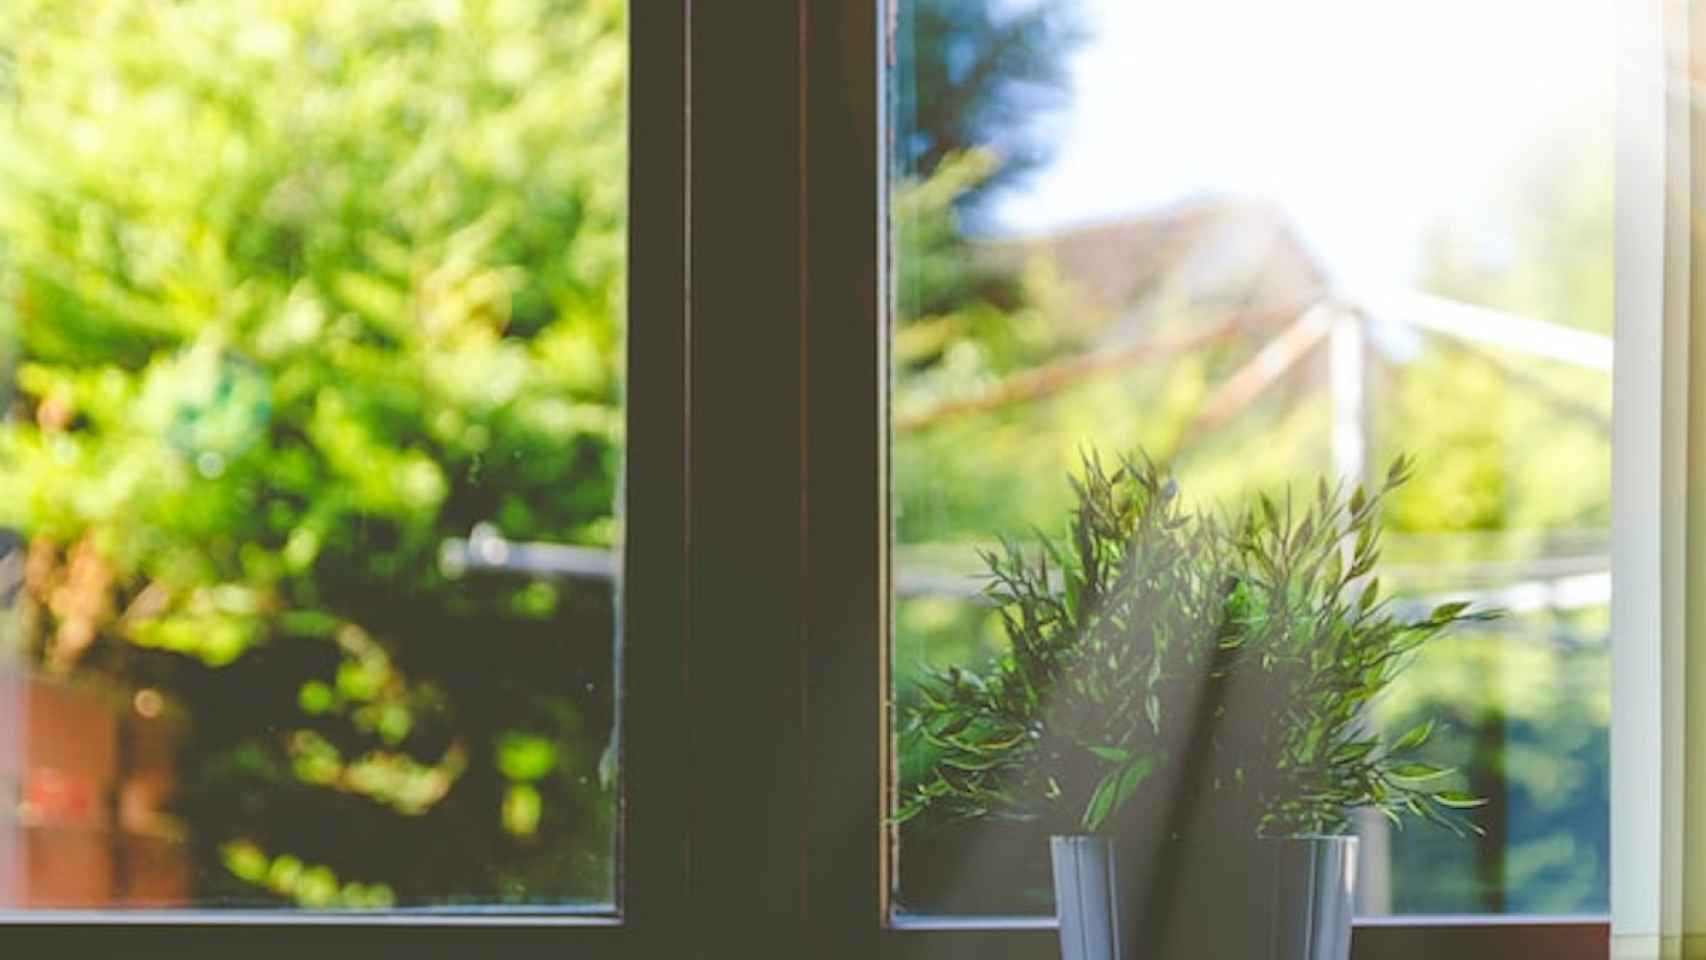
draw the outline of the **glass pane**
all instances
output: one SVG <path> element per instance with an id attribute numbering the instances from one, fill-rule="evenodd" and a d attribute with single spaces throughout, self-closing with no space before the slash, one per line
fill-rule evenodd
<path id="1" fill-rule="evenodd" d="M 626 12 L 620 0 L 93 0 L 10 0 L 0 7 L 0 684 L 0 908 L 138 907 L 380 909 L 484 907 L 613 909 L 616 864 L 615 600 L 623 430 Z"/>
<path id="2" fill-rule="evenodd" d="M 1614 13 L 1612 0 L 1564 4 L 1525 0 L 1130 3 L 1123 0 L 900 0 L 890 84 L 895 305 L 892 342 L 893 661 L 898 813 L 894 904 L 903 915 L 1052 913 L 1048 835 L 1081 830 L 1098 803 L 1137 818 L 1169 808 L 1163 789 L 1208 752 L 1223 765 L 1196 799 L 1233 835 L 1359 834 L 1355 903 L 1359 914 L 1604 913 L 1608 902 L 1609 571 Z M 1376 573 L 1387 613 L 1409 623 L 1451 600 L 1503 616 L 1438 630 L 1346 725 L 1321 727 L 1347 751 L 1329 764 L 1306 719 L 1329 709 L 1326 698 L 1225 706 L 1200 743 L 1176 732 L 1194 722 L 1143 702 L 1160 681 L 1098 666 L 1098 682 L 1130 681 L 1123 695 L 1021 674 L 1014 633 L 1084 655 L 1089 627 L 1125 597 L 1120 629 L 1151 630 L 1171 599 L 1117 580 L 1119 571 L 1156 572 L 1126 555 L 1100 574 L 1112 594 L 1085 599 L 1082 555 L 1067 535 L 1091 453 L 1112 472 L 1126 455 L 1153 461 L 1159 486 L 1149 499 L 1126 483 L 1142 514 L 1180 507 L 1183 543 L 1237 552 L 1238 530 L 1213 532 L 1192 511 L 1294 531 L 1319 482 L 1378 491 L 1395 457 L 1413 457 L 1413 475 L 1379 502 L 1380 562 L 1352 577 L 1354 541 L 1338 546 L 1348 597 L 1360 598 Z M 1357 765 L 1391 751 L 1387 772 L 1425 794 L 1417 804 L 1474 826 L 1454 834 L 1386 796 L 1401 831 L 1377 811 Z M 1232 559 L 1188 556 L 1178 576 L 1225 575 L 1228 593 L 1285 579 L 1261 564 L 1283 550 L 1269 544 Z M 1286 770 L 1303 754 L 1354 781 L 1346 794 L 1309 794 Z M 1261 757 L 1224 731 L 1238 708 L 1264 716 L 1281 752 Z M 1004 539 L 1030 567 L 1018 585 L 994 583 L 982 551 L 1004 554 Z M 1220 614 L 1238 649 L 1261 649 L 1263 613 Z M 1313 681 L 1359 682 L 1346 666 L 1313 664 Z M 1266 520 L 1258 495 L 1274 497 L 1282 517 Z M 1305 590 L 1301 610 L 1333 619 Z M 1063 717 L 1068 700 L 1092 714 Z"/>

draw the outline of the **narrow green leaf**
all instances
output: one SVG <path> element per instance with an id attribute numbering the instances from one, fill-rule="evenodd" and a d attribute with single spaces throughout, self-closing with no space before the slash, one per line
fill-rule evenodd
<path id="1" fill-rule="evenodd" d="M 1458 601 L 1445 603 L 1435 607 L 1429 616 L 1429 620 L 1440 621 L 1446 621 L 1454 619 L 1471 605 L 1467 602 Z"/>
<path id="2" fill-rule="evenodd" d="M 1374 605 L 1378 598 L 1380 583 L 1378 577 L 1374 577 L 1369 582 L 1359 598 L 1358 603 L 1359 612 L 1366 612 Z"/>
<path id="3" fill-rule="evenodd" d="M 1439 767 L 1425 763 L 1411 762 L 1396 765 L 1386 771 L 1388 775 L 1396 779 L 1401 779 L 1411 781 L 1422 781 L 1434 779 L 1454 773 L 1452 769 Z"/>
<path id="4" fill-rule="evenodd" d="M 936 736 L 944 739 L 953 737 L 969 728 L 975 718 L 974 714 L 966 713 L 952 718 L 945 724 L 931 732 Z"/>
<path id="5" fill-rule="evenodd" d="M 1155 765 L 1152 758 L 1144 757 L 1128 765 L 1121 775 L 1112 808 L 1116 810 L 1123 806 L 1135 792 L 1137 788 L 1152 772 Z"/>
<path id="6" fill-rule="evenodd" d="M 1344 744 L 1337 748 L 1331 755 L 1328 762 L 1334 766 L 1353 763 L 1368 755 L 1377 746 L 1377 741 L 1370 739 L 1368 740 L 1356 741 Z"/>
<path id="7" fill-rule="evenodd" d="M 1433 800 L 1443 806 L 1455 809 L 1471 809 L 1483 806 L 1489 802 L 1488 798 L 1478 797 L 1459 791 L 1446 791 L 1433 794 Z"/>
<path id="8" fill-rule="evenodd" d="M 1434 729 L 1434 721 L 1430 719 L 1412 728 L 1404 734 L 1391 746 L 1390 751 L 1396 753 L 1407 751 L 1420 746 L 1428 740 Z"/>
<path id="9" fill-rule="evenodd" d="M 1258 500 L 1261 510 L 1270 530 L 1277 532 L 1280 526 L 1277 508 L 1272 499 L 1265 494 L 1260 494 Z"/>
<path id="10" fill-rule="evenodd" d="M 942 763 L 947 766 L 967 772 L 982 772 L 993 768 L 999 763 L 999 759 L 960 756 L 944 757 Z"/>
<path id="11" fill-rule="evenodd" d="M 1098 830 L 1112 809 L 1119 776 L 1119 771 L 1114 771 L 1103 777 L 1094 790 L 1082 821 L 1085 831 L 1093 833 Z"/>

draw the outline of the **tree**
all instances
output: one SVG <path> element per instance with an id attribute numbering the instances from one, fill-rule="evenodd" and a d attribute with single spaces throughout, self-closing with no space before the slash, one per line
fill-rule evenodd
<path id="1" fill-rule="evenodd" d="M 104 0 L 91 4 L 14 0 L 0 9 L 5 104 L 0 107 L 0 340 L 18 343 L 17 396 L 0 431 L 0 522 L 29 538 L 24 645 L 45 670 L 110 673 L 172 691 L 191 719 L 183 809 L 210 875 L 204 897 L 287 897 L 306 904 L 607 899 L 612 889 L 612 611 L 608 585 L 462 576 L 438 563 L 442 543 L 488 521 L 510 537 L 609 546 L 618 540 L 624 238 L 624 5 L 618 0 L 494 0 L 337 4 L 306 0 Z"/>
<path id="2" fill-rule="evenodd" d="M 1410 834 L 1394 837 L 1394 904 L 1401 910 L 1453 911 L 1584 912 L 1607 909 L 1610 846 L 1605 812 L 1609 801 L 1609 611 L 1602 606 L 1538 614 L 1515 621 L 1494 635 L 1468 638 L 1419 664 L 1408 687 L 1386 708 L 1392 724 L 1443 712 L 1456 717 L 1455 731 L 1438 746 L 1469 758 L 1468 772 L 1494 800 L 1487 811 L 1488 838 L 1474 846 Z M 1553 557 L 1602 553 L 1608 548 L 1611 507 L 1611 377 L 1603 371 L 1574 369 L 1553 362 L 1424 342 L 1414 357 L 1387 370 L 1377 429 L 1391 451 L 1400 442 L 1430 466 L 1393 504 L 1391 523 L 1400 560 L 1422 570 L 1454 562 L 1524 564 Z M 1610 114 L 1602 107 L 1575 115 L 1497 179 L 1502 189 L 1465 200 L 1462 214 L 1436 224 L 1425 251 L 1422 280 L 1427 288 L 1459 299 L 1590 331 L 1610 333 L 1613 283 Z"/>
<path id="3" fill-rule="evenodd" d="M 898 7 L 897 59 L 902 66 L 894 83 L 897 169 L 920 178 L 929 178 L 948 158 L 977 148 L 992 151 L 999 159 L 998 169 L 959 199 L 960 208 L 972 214 L 990 197 L 1017 182 L 1048 159 L 1052 142 L 1042 122 L 1071 95 L 1066 59 L 1086 37 L 1077 0 L 1008 5 L 979 0 L 902 0 Z"/>

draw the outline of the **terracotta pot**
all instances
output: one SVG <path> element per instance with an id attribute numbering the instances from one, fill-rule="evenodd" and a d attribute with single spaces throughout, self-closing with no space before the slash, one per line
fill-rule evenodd
<path id="1" fill-rule="evenodd" d="M 176 731 L 167 720 L 139 715 L 134 704 L 158 702 L 124 696 L 124 692 L 91 684 L 71 683 L 23 670 L 0 668 L 0 909 L 98 908 L 183 905 L 189 897 L 191 873 L 186 846 L 160 827 L 170 822 L 162 812 L 175 786 Z"/>

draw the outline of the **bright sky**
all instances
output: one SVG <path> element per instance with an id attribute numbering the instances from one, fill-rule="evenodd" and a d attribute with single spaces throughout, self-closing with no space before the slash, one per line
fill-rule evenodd
<path id="1" fill-rule="evenodd" d="M 1267 199 L 1285 208 L 1340 281 L 1380 284 L 1409 281 L 1422 228 L 1442 214 L 1479 200 L 1544 131 L 1566 124 L 1607 123 L 1615 82 L 1615 0 L 1127 0 L 1085 0 L 1094 36 L 1072 61 L 1076 100 L 1070 114 L 1057 120 L 1060 139 L 1055 162 L 1002 202 L 996 214 L 1003 231 L 1025 232 L 1118 218 L 1202 192 Z"/>

